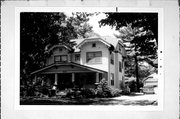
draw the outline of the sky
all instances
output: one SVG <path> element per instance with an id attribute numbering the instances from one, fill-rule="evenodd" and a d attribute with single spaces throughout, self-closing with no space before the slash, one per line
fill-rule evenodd
<path id="1" fill-rule="evenodd" d="M 93 31 L 101 36 L 108 36 L 115 37 L 114 34 L 118 34 L 118 31 L 115 31 L 115 29 L 113 29 L 109 26 L 103 26 L 99 27 L 99 25 L 98 21 L 100 21 L 102 19 L 106 18 L 106 15 L 103 13 L 99 13 L 101 14 L 91 16 L 90 18 L 89 16 L 89 20 L 88 23 L 93 27 Z M 71 16 L 72 14 L 72 12 L 66 12 L 64 13 L 68 16 Z"/>
<path id="2" fill-rule="evenodd" d="M 99 25 L 98 21 L 100 21 L 102 19 L 106 18 L 106 15 L 102 13 L 100 13 L 100 14 L 96 16 L 97 15 L 93 15 L 92 18 L 91 16 L 88 23 L 92 26 L 93 26 L 93 30 L 96 34 L 97 33 L 102 36 L 108 36 L 115 37 L 114 34 L 118 34 L 118 31 L 115 31 L 115 29 L 113 29 L 109 26 L 103 26 L 99 27 Z"/>

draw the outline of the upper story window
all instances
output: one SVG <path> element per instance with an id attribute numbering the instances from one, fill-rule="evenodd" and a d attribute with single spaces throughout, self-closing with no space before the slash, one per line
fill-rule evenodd
<path id="1" fill-rule="evenodd" d="M 111 64 L 114 64 L 114 55 L 115 54 L 111 53 Z"/>
<path id="2" fill-rule="evenodd" d="M 96 47 L 96 43 L 94 43 L 93 42 L 92 47 Z"/>
<path id="3" fill-rule="evenodd" d="M 102 63 L 102 52 L 100 51 L 96 52 L 87 52 L 86 55 L 86 62 L 89 63 Z"/>
<path id="4" fill-rule="evenodd" d="M 58 56 L 54 56 L 54 62 L 67 62 L 67 55 L 56 55 Z"/>
<path id="5" fill-rule="evenodd" d="M 59 52 L 62 52 L 64 50 L 61 48 L 59 48 Z"/>
<path id="6" fill-rule="evenodd" d="M 75 61 L 80 61 L 80 54 L 75 54 Z"/>
<path id="7" fill-rule="evenodd" d="M 122 64 L 119 60 L 119 72 L 122 72 Z"/>

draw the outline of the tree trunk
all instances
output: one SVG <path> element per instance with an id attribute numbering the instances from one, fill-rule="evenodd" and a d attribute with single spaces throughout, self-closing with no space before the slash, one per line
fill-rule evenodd
<path id="1" fill-rule="evenodd" d="M 135 70 L 136 78 L 137 92 L 140 92 L 139 79 L 138 70 L 138 66 L 137 53 L 137 47 L 135 42 L 135 63 L 136 67 Z"/>
<path id="2" fill-rule="evenodd" d="M 135 69 L 136 79 L 137 91 L 138 92 L 140 92 L 139 81 L 138 69 L 138 65 L 137 56 L 135 54 L 135 62 L 136 68 Z"/>

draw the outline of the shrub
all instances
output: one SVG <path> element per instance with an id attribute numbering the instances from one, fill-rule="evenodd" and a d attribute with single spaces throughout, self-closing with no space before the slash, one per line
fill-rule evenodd
<path id="1" fill-rule="evenodd" d="M 133 80 L 134 81 L 130 81 L 129 84 L 130 92 L 137 92 L 137 86 L 135 81 Z"/>
<path id="2" fill-rule="evenodd" d="M 68 92 L 66 91 L 60 91 L 56 93 L 56 97 L 57 96 L 62 98 L 67 96 L 68 94 Z"/>
<path id="3" fill-rule="evenodd" d="M 96 93 L 97 97 L 113 97 L 120 96 L 121 92 L 119 89 L 115 89 L 108 86 L 108 84 L 107 80 L 103 79 L 102 79 L 99 84 L 96 90 Z"/>
<path id="4" fill-rule="evenodd" d="M 81 91 L 79 90 L 74 91 L 70 89 L 66 90 L 67 92 L 67 93 L 66 97 L 71 98 L 82 98 Z"/>
<path id="5" fill-rule="evenodd" d="M 125 86 L 125 87 L 122 92 L 123 95 L 129 95 L 130 94 L 130 90 L 129 86 Z"/>
<path id="6" fill-rule="evenodd" d="M 32 86 L 28 86 L 27 89 L 27 96 L 35 96 L 35 90 L 34 86 L 30 85 Z"/>
<path id="7" fill-rule="evenodd" d="M 27 95 L 27 86 L 23 85 L 22 85 L 20 87 L 20 96 L 22 96 L 22 97 Z"/>
<path id="8" fill-rule="evenodd" d="M 115 97 L 120 96 L 122 91 L 121 90 L 112 88 L 111 91 L 112 98 L 113 97 Z"/>
<path id="9" fill-rule="evenodd" d="M 95 97 L 96 93 L 94 89 L 90 88 L 91 89 L 84 89 L 81 91 L 81 95 L 84 97 L 88 98 L 92 98 Z"/>
<path id="10" fill-rule="evenodd" d="M 42 94 L 47 95 L 49 95 L 49 87 L 44 85 L 42 88 Z"/>

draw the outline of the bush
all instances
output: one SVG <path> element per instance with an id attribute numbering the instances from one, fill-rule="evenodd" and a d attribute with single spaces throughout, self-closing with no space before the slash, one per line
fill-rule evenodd
<path id="1" fill-rule="evenodd" d="M 20 88 L 20 96 L 21 96 L 24 97 L 22 96 L 27 96 L 27 86 L 23 85 L 21 85 Z"/>
<path id="2" fill-rule="evenodd" d="M 111 97 L 111 93 L 107 91 L 105 91 L 100 88 L 99 87 L 96 91 L 96 96 L 99 97 L 103 97 L 101 98 L 107 97 Z"/>
<path id="3" fill-rule="evenodd" d="M 112 97 L 116 97 L 121 95 L 122 91 L 118 89 L 113 89 L 112 87 L 111 92 Z"/>
<path id="4" fill-rule="evenodd" d="M 71 98 L 82 98 L 81 91 L 80 90 L 74 91 L 70 89 L 65 91 L 67 91 L 67 93 L 66 97 Z"/>
<path id="5" fill-rule="evenodd" d="M 97 97 L 111 97 L 112 96 L 111 93 L 111 89 L 108 85 L 108 84 L 107 80 L 103 79 L 99 82 L 99 85 L 97 86 L 96 93 Z"/>
<path id="6" fill-rule="evenodd" d="M 130 94 L 130 90 L 129 86 L 125 86 L 125 87 L 122 92 L 123 95 L 129 95 Z"/>
<path id="7" fill-rule="evenodd" d="M 81 91 L 81 95 L 84 97 L 88 98 L 92 98 L 96 96 L 96 94 L 95 90 L 90 88 L 91 89 L 84 89 Z"/>
<path id="8" fill-rule="evenodd" d="M 35 87 L 31 85 L 32 86 L 28 86 L 27 89 L 27 96 L 35 96 Z"/>
<path id="9" fill-rule="evenodd" d="M 120 96 L 121 92 L 119 89 L 115 89 L 108 86 L 108 84 L 107 80 L 103 79 L 102 79 L 99 84 L 96 90 L 96 96 L 99 97 L 113 97 Z"/>

